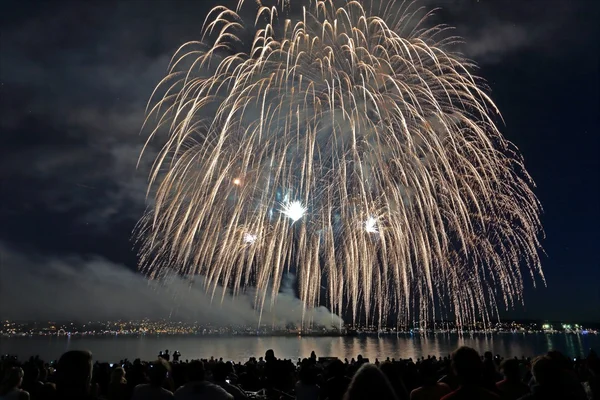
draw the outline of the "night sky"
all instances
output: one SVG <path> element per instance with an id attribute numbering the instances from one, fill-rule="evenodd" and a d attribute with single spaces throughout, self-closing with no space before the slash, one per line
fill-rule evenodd
<path id="1" fill-rule="evenodd" d="M 168 313 L 176 306 L 165 300 L 153 301 L 145 289 L 145 283 L 135 273 L 137 259 L 130 233 L 145 209 L 146 179 L 151 158 L 145 158 L 136 170 L 136 161 L 146 136 L 140 134 L 146 103 L 157 82 L 164 76 L 172 53 L 184 42 L 199 39 L 204 18 L 216 1 L 96 1 L 2 1 L 0 26 L 0 318 L 76 317 L 83 315 L 113 316 L 117 310 L 125 316 Z M 456 26 L 456 33 L 467 41 L 460 49 L 481 66 L 477 74 L 486 79 L 505 121 L 500 130 L 522 151 L 527 169 L 537 184 L 535 191 L 544 208 L 542 219 L 545 230 L 543 265 L 547 288 L 538 277 L 536 289 L 526 274 L 525 305 L 501 314 L 506 318 L 600 321 L 600 178 L 599 100 L 600 2 L 592 0 L 423 0 L 424 6 L 441 6 L 435 21 Z M 203 315 L 212 315 L 205 300 L 200 299 L 189 305 Z M 221 3 L 235 8 L 236 0 Z"/>

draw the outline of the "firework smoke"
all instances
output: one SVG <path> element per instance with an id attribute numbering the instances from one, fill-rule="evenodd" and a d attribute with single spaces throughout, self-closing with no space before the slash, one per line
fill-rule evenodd
<path id="1" fill-rule="evenodd" d="M 297 274 L 299 296 L 307 309 L 325 303 L 336 313 L 348 312 L 379 325 L 394 313 L 403 321 L 427 321 L 440 316 L 454 316 L 459 324 L 497 314 L 497 303 L 509 307 L 522 300 L 523 272 L 543 277 L 539 260 L 540 206 L 531 189 L 533 184 L 515 147 L 503 138 L 494 121 L 499 112 L 472 71 L 475 65 L 450 50 L 457 38 L 449 37 L 445 26 L 428 26 L 428 16 L 414 6 L 390 2 L 307 0 L 299 17 L 288 14 L 286 1 L 274 7 L 257 6 L 255 18 L 248 24 L 233 10 L 220 6 L 213 9 L 206 20 L 201 41 L 184 44 L 174 55 L 169 75 L 160 82 L 151 100 L 147 125 L 154 124 L 149 140 L 167 130 L 169 137 L 155 162 L 150 182 L 155 203 L 139 224 L 141 268 L 154 278 L 173 271 L 186 276 L 204 275 L 206 288 L 213 296 L 218 285 L 229 286 L 234 294 L 256 285 L 254 304 L 262 310 L 267 299 L 275 299 L 284 273 L 291 269 Z"/>

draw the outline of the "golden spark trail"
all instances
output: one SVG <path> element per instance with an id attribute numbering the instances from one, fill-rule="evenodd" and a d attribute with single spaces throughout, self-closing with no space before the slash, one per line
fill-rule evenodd
<path id="1" fill-rule="evenodd" d="M 501 135 L 494 121 L 500 116 L 479 78 L 471 75 L 475 65 L 450 49 L 458 40 L 448 35 L 446 26 L 427 26 L 430 14 L 410 4 L 381 1 L 305 0 L 300 15 L 292 13 L 294 2 L 279 2 L 275 7 L 255 6 L 256 16 L 247 24 L 238 12 L 252 3 L 240 1 L 237 11 L 218 6 L 208 14 L 201 41 L 186 43 L 174 55 L 168 75 L 158 85 L 149 104 L 147 125 L 152 129 L 147 142 L 167 131 L 167 138 L 154 163 L 149 184 L 154 203 L 137 227 L 141 239 L 140 268 L 154 278 L 171 270 L 187 276 L 204 275 L 207 290 L 213 293 L 218 284 L 231 287 L 235 294 L 249 285 L 256 286 L 256 305 L 260 310 L 279 290 L 283 274 L 291 268 L 298 274 L 298 293 L 307 308 L 326 303 L 337 314 L 350 310 L 355 319 L 362 315 L 380 326 L 388 316 L 398 314 L 400 321 L 427 321 L 452 314 L 460 325 L 481 316 L 487 320 L 498 313 L 497 301 L 509 308 L 522 300 L 523 272 L 543 277 L 540 264 L 541 208 L 518 150 Z"/>

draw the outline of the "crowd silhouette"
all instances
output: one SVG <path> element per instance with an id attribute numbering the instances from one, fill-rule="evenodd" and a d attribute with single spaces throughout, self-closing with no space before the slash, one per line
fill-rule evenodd
<path id="1" fill-rule="evenodd" d="M 202 360 L 182 360 L 180 353 L 161 352 L 157 360 L 148 362 L 137 359 L 132 362 L 126 359 L 114 364 L 95 362 L 90 351 L 70 351 L 62 355 L 58 361 L 48 363 L 35 356 L 24 362 L 13 356 L 2 356 L 0 367 L 0 400 L 160 400 L 165 399 L 188 400 L 296 399 L 301 400 L 513 400 L 600 400 L 600 359 L 592 350 L 586 358 L 571 360 L 555 350 L 533 359 L 523 357 L 504 359 L 489 352 L 481 356 L 472 348 L 460 347 L 449 356 L 405 359 L 368 360 L 359 355 L 356 359 L 318 358 L 313 351 L 309 358 L 296 360 L 278 359 L 272 350 L 267 351 L 264 358 L 253 358 L 242 364 L 213 358 Z"/>

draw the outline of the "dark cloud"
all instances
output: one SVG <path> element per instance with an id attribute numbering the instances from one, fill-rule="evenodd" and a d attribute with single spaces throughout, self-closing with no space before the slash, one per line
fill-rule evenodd
<path id="1" fill-rule="evenodd" d="M 434 18 L 437 22 L 455 26 L 453 33 L 463 38 L 464 42 L 458 49 L 481 66 L 506 63 L 507 59 L 527 52 L 545 58 L 554 58 L 563 56 L 571 51 L 572 46 L 576 47 L 581 35 L 589 35 L 596 29 L 593 24 L 582 23 L 577 32 L 573 32 L 568 27 L 573 20 L 592 21 L 584 16 L 590 12 L 587 1 L 534 0 L 520 1 L 471 0 L 426 0 L 428 7 L 440 7 Z"/>
<path id="2" fill-rule="evenodd" d="M 147 173 L 151 157 L 146 158 L 137 171 L 136 165 L 144 140 L 140 135 L 147 100 L 155 85 L 165 73 L 176 42 L 165 44 L 153 30 L 152 18 L 144 24 L 135 18 L 135 8 L 107 2 L 96 3 L 90 7 L 72 3 L 44 10 L 47 14 L 31 15 L 24 23 L 5 26 L 2 36 L 2 66 L 0 79 L 3 84 L 2 117 L 3 127 L 15 132 L 1 165 L 28 179 L 50 182 L 32 201 L 52 212 L 62 212 L 66 209 L 89 208 L 81 216 L 81 220 L 106 230 L 114 223 L 124 219 L 130 221 L 138 219 L 144 207 Z M 85 192 L 82 187 L 94 189 Z"/>
<path id="3" fill-rule="evenodd" d="M 164 76 L 172 53 L 184 41 L 198 38 L 209 5 L 200 7 L 189 2 L 151 2 L 145 8 L 136 3 L 97 2 L 90 6 L 72 2 L 39 9 L 6 22 L 1 37 L 2 126 L 9 134 L 9 146 L 0 151 L 2 168 L 13 174 L 52 184 L 41 186 L 33 202 L 53 212 L 86 207 L 79 220 L 107 231 L 113 222 L 137 220 L 144 207 L 147 176 L 153 152 L 152 147 L 138 170 L 136 164 L 145 138 L 139 134 L 147 101 L 156 83 Z M 499 2 L 486 2 L 431 0 L 421 3 L 427 7 L 441 7 L 439 20 L 449 20 L 457 25 L 456 33 L 465 37 L 464 52 L 479 63 L 498 62 L 502 57 L 524 49 L 542 50 L 536 43 L 559 29 L 561 20 L 576 12 L 579 7 L 541 8 L 539 1 L 518 3 L 519 12 L 509 11 Z M 237 2 L 230 1 L 229 5 L 234 8 Z"/>

